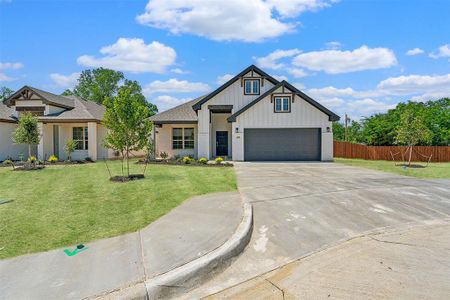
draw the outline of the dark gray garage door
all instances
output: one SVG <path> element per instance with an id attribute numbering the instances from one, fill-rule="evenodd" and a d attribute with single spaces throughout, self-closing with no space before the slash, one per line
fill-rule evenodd
<path id="1" fill-rule="evenodd" d="M 321 158 L 321 140 L 320 129 L 316 128 L 290 128 L 286 129 L 244 129 L 244 161 L 319 161 Z"/>

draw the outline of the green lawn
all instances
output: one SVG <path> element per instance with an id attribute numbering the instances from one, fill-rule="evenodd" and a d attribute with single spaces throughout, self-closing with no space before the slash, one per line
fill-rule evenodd
<path id="1" fill-rule="evenodd" d="M 145 179 L 126 183 L 113 183 L 108 180 L 109 176 L 103 161 L 92 164 L 56 166 L 50 166 L 40 171 L 13 171 L 9 168 L 0 168 L 0 200 L 13 200 L 12 202 L 0 205 L 0 258 L 15 256 L 118 235 L 127 232 L 131 232 L 144 227 L 192 196 L 215 192 L 236 190 L 235 174 L 232 167 L 212 167 L 153 165 L 148 165 Z M 115 175 L 120 175 L 120 161 L 108 162 Z M 132 164 L 133 173 L 141 173 L 143 165 Z"/>
<path id="2" fill-rule="evenodd" d="M 394 173 L 402 175 L 411 176 L 421 178 L 450 178 L 450 163 L 431 163 L 425 168 L 404 168 L 400 166 L 395 166 L 394 162 L 390 161 L 381 161 L 354 159 L 335 158 L 335 162 L 358 167 L 362 167 L 381 171 Z M 427 163 L 413 163 L 418 164 L 425 166 Z"/>

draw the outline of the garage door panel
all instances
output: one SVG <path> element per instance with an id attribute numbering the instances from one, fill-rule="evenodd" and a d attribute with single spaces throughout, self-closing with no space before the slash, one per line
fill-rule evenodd
<path id="1" fill-rule="evenodd" d="M 284 128 L 282 129 L 244 129 L 244 159 L 247 161 L 279 161 L 283 160 L 290 161 L 300 160 L 309 161 L 316 161 L 321 159 L 321 149 L 320 128 Z"/>

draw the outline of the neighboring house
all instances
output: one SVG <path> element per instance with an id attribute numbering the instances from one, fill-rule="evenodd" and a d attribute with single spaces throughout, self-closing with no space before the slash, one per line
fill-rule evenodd
<path id="1" fill-rule="evenodd" d="M 17 125 L 17 121 L 21 113 L 30 112 L 38 117 L 41 136 L 40 144 L 34 147 L 33 152 L 40 159 L 45 159 L 54 154 L 61 159 L 68 159 L 64 150 L 65 142 L 70 139 L 77 141 L 77 149 L 72 155 L 73 160 L 82 160 L 88 157 L 93 160 L 113 157 L 113 152 L 103 147 L 102 142 L 107 130 L 100 122 L 105 111 L 104 106 L 80 98 L 76 96 L 60 96 L 28 86 L 24 86 L 11 96 L 0 103 L 0 161 L 8 158 L 17 159 L 21 153 L 26 160 L 28 153 L 27 145 L 14 145 L 11 137 Z"/>
<path id="2" fill-rule="evenodd" d="M 333 159 L 332 121 L 340 120 L 338 116 L 287 82 L 280 82 L 257 67 L 252 65 L 209 94 L 155 115 L 150 118 L 155 124 L 153 135 L 156 154 L 160 156 L 163 151 L 170 156 L 181 156 L 188 155 L 210 159 L 219 156 L 238 161 L 294 160 L 321 161 L 329 161 Z"/>

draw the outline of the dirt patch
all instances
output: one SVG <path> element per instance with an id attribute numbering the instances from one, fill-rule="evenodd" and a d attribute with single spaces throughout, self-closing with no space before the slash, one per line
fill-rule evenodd
<path id="1" fill-rule="evenodd" d="M 128 176 L 114 176 L 110 178 L 110 181 L 117 182 L 126 182 L 136 180 L 143 179 L 146 177 L 142 174 L 131 174 Z"/>

